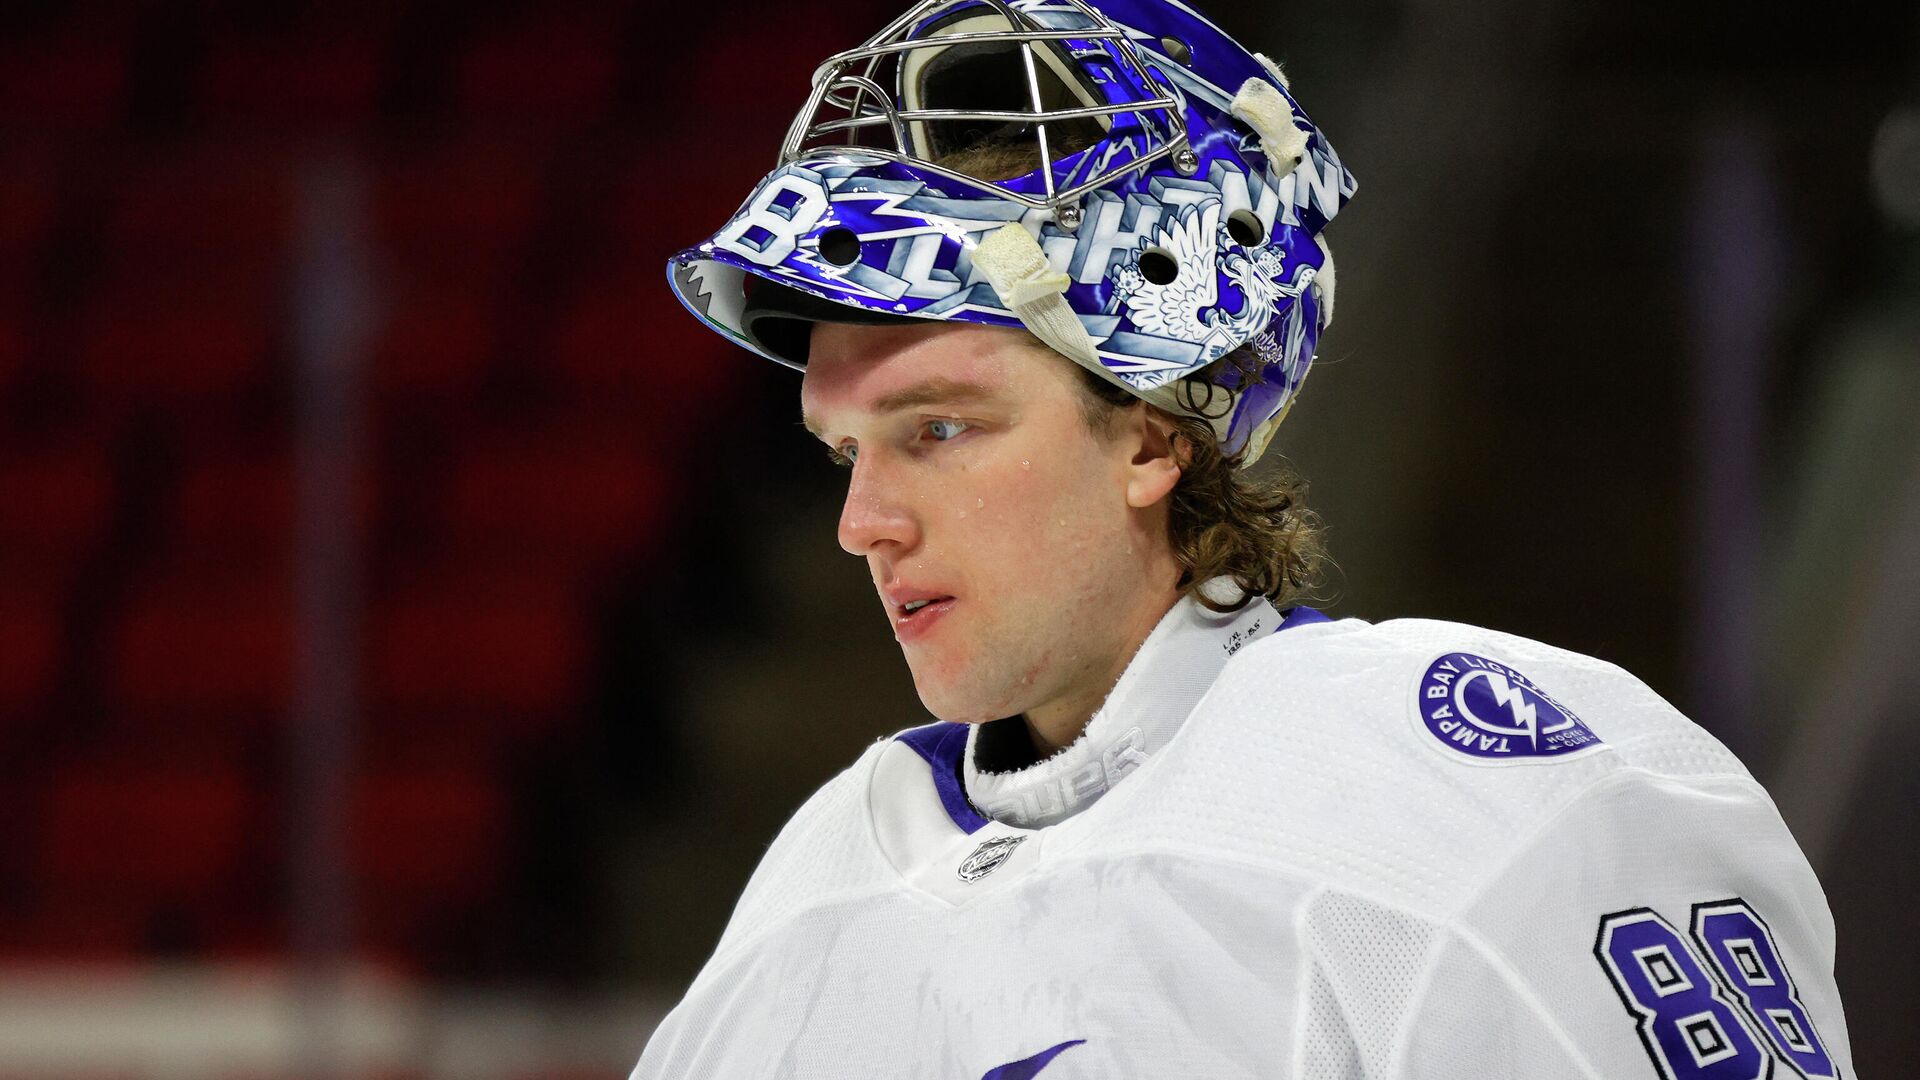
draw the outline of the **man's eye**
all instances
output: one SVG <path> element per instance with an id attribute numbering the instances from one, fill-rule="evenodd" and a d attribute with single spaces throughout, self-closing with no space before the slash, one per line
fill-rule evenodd
<path id="1" fill-rule="evenodd" d="M 971 426 L 964 422 L 947 419 L 936 419 L 928 422 L 925 429 L 933 436 L 935 440 L 944 442 L 956 437 Z"/>
<path id="2" fill-rule="evenodd" d="M 829 446 L 827 450 L 828 456 L 834 463 L 843 467 L 851 467 L 857 458 L 858 451 L 857 444 L 847 443 L 838 448 Z"/>

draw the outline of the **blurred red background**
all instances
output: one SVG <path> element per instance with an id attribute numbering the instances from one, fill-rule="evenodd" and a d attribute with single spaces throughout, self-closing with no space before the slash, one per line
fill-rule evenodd
<path id="1" fill-rule="evenodd" d="M 793 377 L 724 344 L 680 311 L 663 284 L 664 258 L 717 228 L 767 167 L 814 64 L 877 28 L 893 5 L 125 2 L 9 4 L 0 15 L 0 819 L 0 1075 L 615 1075 L 710 947 L 756 854 L 797 802 L 873 738 L 917 721 L 917 706 L 859 567 L 833 549 L 836 477 L 797 429 Z M 1898 570 L 1920 558 L 1909 528 L 1917 296 L 1912 120 L 1919 25 L 1913 12 L 1779 16 L 1697 2 L 1607 8 L 1494 0 L 1465 7 L 1379 3 L 1314 10 L 1209 4 L 1228 28 L 1289 64 L 1297 89 L 1362 183 L 1333 232 L 1344 288 L 1314 394 L 1278 445 L 1312 480 L 1342 569 L 1327 593 L 1335 615 L 1433 614 L 1523 632 L 1624 663 L 1719 733 L 1773 785 L 1833 892 L 1858 1063 L 1892 1076 L 1920 1047 L 1888 1021 L 1916 1005 L 1903 899 L 1917 881 L 1904 692 L 1920 605 Z M 179 1018 L 206 1031 L 172 1056 L 143 1054 L 143 1033 Z M 1872 712 L 1830 739 L 1815 724 Z"/>

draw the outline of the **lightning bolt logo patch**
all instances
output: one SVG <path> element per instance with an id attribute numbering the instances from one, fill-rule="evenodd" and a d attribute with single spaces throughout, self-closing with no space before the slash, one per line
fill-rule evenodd
<path id="1" fill-rule="evenodd" d="M 1480 762 L 1534 761 L 1560 758 L 1603 747 L 1600 740 L 1573 711 L 1513 667 L 1488 657 L 1458 652 L 1445 654 L 1428 665 L 1415 690 L 1414 709 L 1419 722 L 1447 749 Z"/>

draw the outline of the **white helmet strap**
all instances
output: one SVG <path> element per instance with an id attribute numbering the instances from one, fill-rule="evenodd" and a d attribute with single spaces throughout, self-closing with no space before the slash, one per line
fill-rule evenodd
<path id="1" fill-rule="evenodd" d="M 1068 274 L 1052 270 L 1040 245 L 1019 223 L 1009 223 L 988 234 L 973 252 L 973 264 L 981 271 L 1007 308 L 1034 334 L 1051 347 L 1074 361 L 1097 371 L 1103 371 L 1092 340 L 1063 295 L 1072 282 Z"/>
<path id="2" fill-rule="evenodd" d="M 1067 274 L 1052 270 L 1040 245 L 1020 223 L 1008 223 L 988 234 L 973 252 L 973 262 L 1009 309 L 1040 341 L 1107 381 L 1171 413 L 1190 416 L 1192 411 L 1179 403 L 1175 382 L 1144 391 L 1120 378 L 1101 362 L 1092 339 L 1063 294 L 1072 281 Z M 1231 410 L 1225 415 L 1207 418 L 1220 441 L 1228 438 Z"/>

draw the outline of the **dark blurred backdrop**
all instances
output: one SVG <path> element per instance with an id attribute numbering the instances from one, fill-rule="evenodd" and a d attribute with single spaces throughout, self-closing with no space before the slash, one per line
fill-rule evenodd
<path id="1" fill-rule="evenodd" d="M 766 169 L 816 62 L 879 28 L 892 4 L 48 3 L 0 5 L 0 833 L 0 1076 L 617 1076 L 712 946 L 746 874 L 787 813 L 871 740 L 923 718 L 863 567 L 833 542 L 841 477 L 797 425 L 797 376 L 726 346 L 680 311 L 664 286 L 663 259 L 716 229 Z M 1768 783 L 1828 886 L 1857 1063 L 1866 1075 L 1901 1076 L 1919 1054 L 1920 948 L 1906 906 L 1920 880 L 1912 697 L 1920 662 L 1920 16 L 1913 5 L 1578 4 L 1563 0 L 1262 5 L 1215 0 L 1208 13 L 1278 61 L 1361 185 L 1329 234 L 1340 258 L 1341 304 L 1304 402 L 1275 445 L 1309 478 L 1338 562 L 1324 604 L 1335 616 L 1451 618 L 1529 635 L 1623 664 L 1730 743 Z"/>

